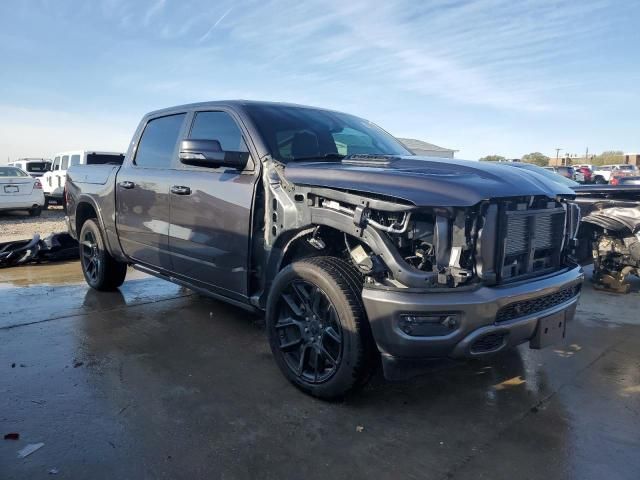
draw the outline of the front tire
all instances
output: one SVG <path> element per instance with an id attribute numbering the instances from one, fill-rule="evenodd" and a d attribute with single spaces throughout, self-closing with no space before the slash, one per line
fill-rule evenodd
<path id="1" fill-rule="evenodd" d="M 119 287 L 124 281 L 126 275 L 127 265 L 114 259 L 106 249 L 104 240 L 96 219 L 87 219 L 82 226 L 79 237 L 79 251 L 83 274 L 88 285 L 97 290 L 104 291 L 110 291 Z"/>
<path id="2" fill-rule="evenodd" d="M 284 269 L 275 277 L 268 300 L 266 322 L 270 345 L 277 364 L 287 379 L 304 392 L 323 399 L 339 398 L 368 381 L 375 367 L 376 350 L 361 299 L 362 281 L 358 271 L 345 261 L 332 257 L 316 257 L 295 262 Z"/>

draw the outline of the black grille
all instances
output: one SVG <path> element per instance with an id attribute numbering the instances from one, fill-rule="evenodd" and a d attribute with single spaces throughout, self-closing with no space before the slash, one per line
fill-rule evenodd
<path id="1" fill-rule="evenodd" d="M 475 341 L 472 345 L 470 349 L 471 353 L 485 353 L 494 351 L 498 349 L 503 346 L 506 333 L 503 332 L 499 333 L 491 333 L 486 335 Z"/>
<path id="2" fill-rule="evenodd" d="M 505 306 L 500 309 L 496 317 L 496 322 L 503 322 L 543 311 L 561 304 L 575 297 L 580 291 L 580 285 L 564 288 L 557 292 L 533 299 L 513 303 Z"/>
<path id="3" fill-rule="evenodd" d="M 546 209 L 516 210 L 505 211 L 503 218 L 503 249 L 499 268 L 501 281 L 510 281 L 529 276 L 534 276 L 549 272 L 559 267 L 560 263 L 564 232 L 565 211 L 557 207 Z"/>

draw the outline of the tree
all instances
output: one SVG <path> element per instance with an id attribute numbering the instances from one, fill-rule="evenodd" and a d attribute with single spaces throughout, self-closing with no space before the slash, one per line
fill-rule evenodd
<path id="1" fill-rule="evenodd" d="M 479 161 L 493 161 L 491 162 L 505 161 L 506 159 L 505 157 L 498 155 L 489 155 L 479 159 Z"/>
<path id="2" fill-rule="evenodd" d="M 624 152 L 620 151 L 615 151 L 603 151 L 600 155 L 595 156 L 592 160 L 593 165 L 603 165 L 624 163 Z"/>
<path id="3" fill-rule="evenodd" d="M 534 164 L 540 166 L 548 166 L 550 158 L 539 152 L 533 152 L 528 154 L 527 154 L 522 157 L 522 162 L 527 163 Z"/>

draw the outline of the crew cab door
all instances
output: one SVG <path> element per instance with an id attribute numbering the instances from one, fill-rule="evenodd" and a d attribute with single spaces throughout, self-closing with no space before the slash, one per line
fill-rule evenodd
<path id="1" fill-rule="evenodd" d="M 257 174 L 253 161 L 249 159 L 247 166 L 240 170 L 225 167 L 211 168 L 191 166 L 180 163 L 172 175 L 170 188 L 171 218 L 169 229 L 169 246 L 173 259 L 174 271 L 192 283 L 230 297 L 241 299 L 247 295 L 247 279 L 249 264 L 249 249 L 253 195 Z M 231 112 L 223 110 L 194 112 L 187 138 L 205 140 L 217 140 L 224 151 L 248 151 L 239 119 Z"/>
<path id="2" fill-rule="evenodd" d="M 117 174 L 115 189 L 116 205 L 116 224 L 122 249 L 126 255 L 139 262 L 168 271 L 172 269 L 171 259 L 168 248 L 168 241 L 170 206 L 169 191 L 173 181 L 174 167 L 177 160 L 177 145 L 185 123 L 186 113 L 177 113 L 148 119 L 135 149 Z"/>

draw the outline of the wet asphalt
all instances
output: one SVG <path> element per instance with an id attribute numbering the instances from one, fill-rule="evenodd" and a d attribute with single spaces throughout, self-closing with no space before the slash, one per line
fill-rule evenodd
<path id="1" fill-rule="evenodd" d="M 219 478 L 224 479 L 376 479 L 640 479 L 640 281 L 628 296 L 593 291 L 588 283 L 565 344 L 538 352 L 526 346 L 484 362 L 435 362 L 423 376 L 401 383 L 386 383 L 378 376 L 365 390 L 341 403 L 326 403 L 303 395 L 285 381 L 270 356 L 261 318 L 163 281 L 132 271 L 118 293 L 98 293 L 85 286 L 78 262 L 0 270 L 0 434 L 17 432 L 20 440 L 0 440 L 0 479 L 68 478 L 73 479 Z M 23 460 L 16 453 L 28 444 L 40 442 L 46 445 Z"/>

